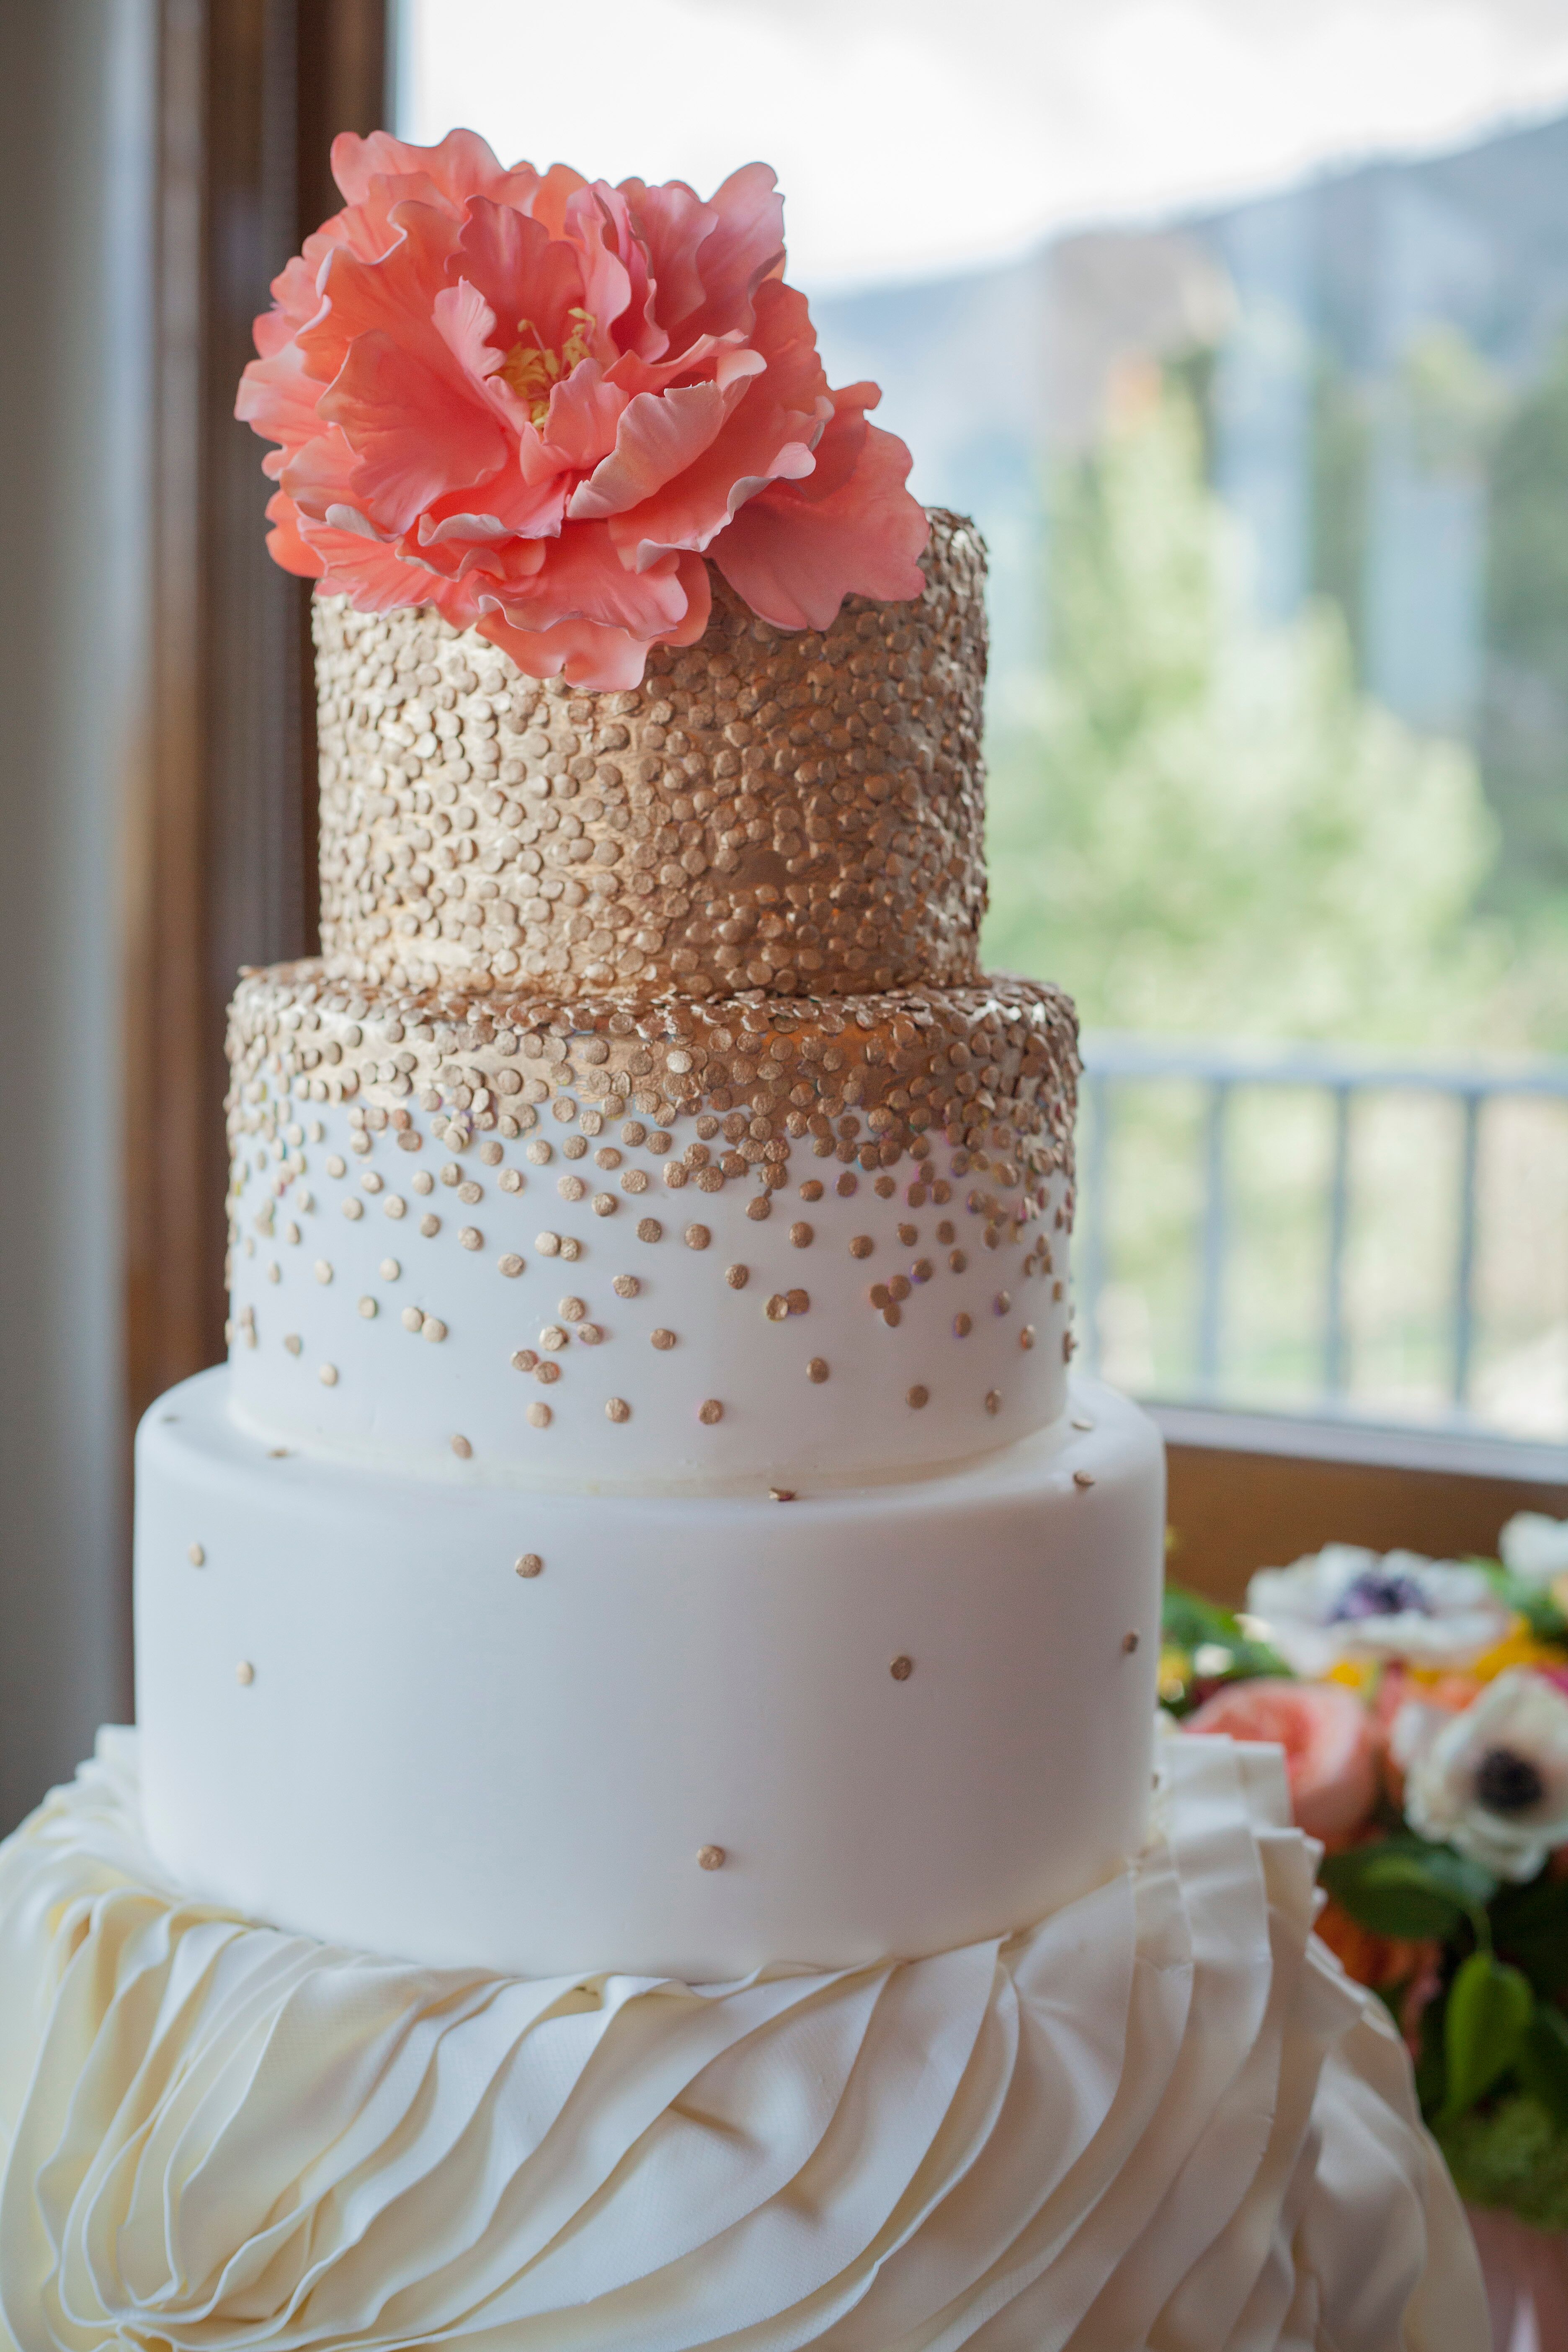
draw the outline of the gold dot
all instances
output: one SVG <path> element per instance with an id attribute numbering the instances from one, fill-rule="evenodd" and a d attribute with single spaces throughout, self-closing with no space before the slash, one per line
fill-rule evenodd
<path id="1" fill-rule="evenodd" d="M 400 1276 L 401 1271 L 400 1264 L 395 1257 L 386 1257 L 381 1263 L 379 1270 L 382 1278 L 390 1281 L 397 1280 Z"/>
<path id="2" fill-rule="evenodd" d="M 662 1240 L 663 1227 L 658 1220 L 650 1216 L 640 1220 L 637 1227 L 637 1239 L 645 1243 L 652 1244 Z"/>
<path id="3" fill-rule="evenodd" d="M 826 1381 L 829 1376 L 829 1368 L 826 1359 L 815 1357 L 808 1361 L 807 1368 L 808 1379 L 814 1383 L 819 1384 Z"/>
<path id="4" fill-rule="evenodd" d="M 929 1402 L 929 1391 L 924 1385 L 916 1384 L 907 1391 L 907 1402 L 912 1409 L 921 1409 Z"/>
<path id="5" fill-rule="evenodd" d="M 562 1298 L 558 1303 L 558 1311 L 564 1322 L 581 1322 L 586 1314 L 586 1303 L 581 1298 L 574 1296 Z"/>
<path id="6" fill-rule="evenodd" d="M 788 1298 L 783 1294 L 775 1294 L 768 1299 L 764 1312 L 768 1320 L 780 1321 L 787 1318 L 789 1312 Z"/>
<path id="7" fill-rule="evenodd" d="M 425 1318 L 422 1310 L 415 1307 L 411 1306 L 402 1310 L 400 1318 L 404 1328 L 411 1332 L 416 1333 L 422 1330 Z"/>
<path id="8" fill-rule="evenodd" d="M 329 1285 L 333 1277 L 333 1270 L 330 1264 L 323 1260 L 317 1260 L 314 1266 L 314 1275 L 319 1284 Z"/>
<path id="9" fill-rule="evenodd" d="M 302 1339 L 299 1334 L 289 1334 L 284 1337 L 283 1344 L 288 1351 L 296 1357 L 300 1355 L 302 1349 Z"/>
<path id="10" fill-rule="evenodd" d="M 882 1311 L 883 1320 L 889 1328 L 897 1328 L 901 1321 L 902 1307 L 895 1301 L 891 1301 Z"/>
<path id="11" fill-rule="evenodd" d="M 1124 1654 L 1133 1654 L 1140 1645 L 1140 1636 L 1136 1631 L 1130 1631 L 1124 1635 L 1121 1646 Z"/>
<path id="12" fill-rule="evenodd" d="M 459 1459 L 466 1460 L 472 1458 L 473 1448 L 470 1443 L 465 1435 L 454 1434 L 451 1439 L 451 1450 Z"/>
<path id="13" fill-rule="evenodd" d="M 808 1222 L 799 1221 L 791 1225 L 789 1238 L 792 1245 L 800 1248 L 810 1246 L 814 1238 L 814 1228 Z"/>
<path id="14" fill-rule="evenodd" d="M 775 1486 L 769 1488 L 769 1498 L 776 1502 L 787 1502 L 796 1499 L 796 1491 Z"/>
<path id="15" fill-rule="evenodd" d="M 967 1267 L 967 1256 L 963 1249 L 954 1249 L 950 1252 L 949 1262 L 950 1269 L 956 1273 L 963 1273 Z"/>
<path id="16" fill-rule="evenodd" d="M 440 1343 L 447 1337 L 447 1327 L 439 1318 L 430 1316 L 425 1316 L 421 1327 L 422 1336 L 430 1343 Z"/>
<path id="17" fill-rule="evenodd" d="M 193 1566 L 199 1568 L 205 1564 L 205 1548 L 198 1542 L 193 1542 L 188 1549 L 188 1559 Z"/>
<path id="18" fill-rule="evenodd" d="M 858 1259 L 863 1259 L 872 1254 L 874 1244 L 871 1237 L 864 1234 L 853 1236 L 849 1244 L 849 1250 L 852 1256 Z"/>
<path id="19" fill-rule="evenodd" d="M 718 1870 L 723 1866 L 726 1859 L 725 1849 L 716 1844 L 706 1844 L 699 1849 L 696 1858 L 700 1868 L 710 1872 Z"/>
<path id="20" fill-rule="evenodd" d="M 768 1194 L 763 1193 L 752 1199 L 747 1205 L 747 1216 L 753 1221 L 763 1221 L 771 1215 L 772 1208 L 771 1199 Z"/>
<path id="21" fill-rule="evenodd" d="M 1031 1350 L 1035 1344 L 1036 1336 L 1035 1326 L 1026 1324 L 1019 1332 L 1019 1348 L 1026 1351 Z"/>
<path id="22" fill-rule="evenodd" d="M 711 1237 L 710 1228 L 700 1223 L 694 1223 L 686 1227 L 683 1238 L 687 1245 L 695 1250 L 705 1250 L 710 1244 Z"/>
<path id="23" fill-rule="evenodd" d="M 560 1235 L 552 1232 L 543 1232 L 537 1236 L 535 1246 L 541 1255 L 548 1257 L 560 1254 L 562 1244 Z"/>
<path id="24" fill-rule="evenodd" d="M 727 1267 L 725 1276 L 726 1285 L 734 1289 L 741 1289 L 745 1287 L 749 1280 L 749 1267 L 737 1264 Z"/>
<path id="25" fill-rule="evenodd" d="M 875 1307 L 880 1308 L 885 1307 L 890 1301 L 890 1292 L 886 1285 L 879 1282 L 871 1286 L 868 1294 L 870 1303 Z"/>
<path id="26" fill-rule="evenodd" d="M 1000 1411 L 1002 1401 L 1000 1392 L 994 1390 L 986 1393 L 984 1403 L 986 1412 L 994 1415 Z"/>
<path id="27" fill-rule="evenodd" d="M 1096 1483 L 1094 1474 L 1083 1469 L 1078 1469 L 1073 1472 L 1073 1484 L 1081 1490 L 1092 1487 Z"/>
<path id="28" fill-rule="evenodd" d="M 544 1402 L 536 1402 L 528 1405 L 526 1418 L 531 1426 L 542 1429 L 550 1425 L 552 1419 L 552 1408 Z"/>
<path id="29" fill-rule="evenodd" d="M 952 1327 L 954 1335 L 960 1338 L 967 1336 L 973 1328 L 972 1317 L 966 1312 L 961 1312 L 954 1317 Z"/>
<path id="30" fill-rule="evenodd" d="M 615 1196 L 608 1192 L 599 1192 L 593 1197 L 591 1205 L 594 1213 L 601 1218 L 609 1216 L 616 1213 L 618 1204 Z"/>
<path id="31" fill-rule="evenodd" d="M 608 1399 L 605 1407 L 606 1417 L 613 1423 L 624 1423 L 630 1419 L 631 1408 L 626 1401 L 616 1396 Z"/>
<path id="32" fill-rule="evenodd" d="M 993 1303 L 993 1312 L 999 1317 L 1005 1316 L 1010 1311 L 1012 1301 L 1009 1294 L 1004 1290 L 995 1295 Z"/>
<path id="33" fill-rule="evenodd" d="M 1095 1425 L 1090 1420 L 1084 1418 L 1073 1418 L 1069 1425 L 1075 1430 L 1087 1433 L 1092 1431 Z"/>
<path id="34" fill-rule="evenodd" d="M 913 1672 L 913 1660 L 906 1654 L 900 1654 L 890 1664 L 889 1671 L 893 1679 L 900 1682 L 907 1681 Z"/>
<path id="35" fill-rule="evenodd" d="M 237 1665 L 235 1671 L 237 1683 L 243 1687 L 247 1687 L 254 1683 L 256 1671 L 253 1664 L 247 1661 L 241 1661 Z"/>
<path id="36" fill-rule="evenodd" d="M 910 1296 L 911 1286 L 908 1278 L 902 1276 L 894 1276 L 887 1286 L 890 1298 L 896 1302 L 901 1303 Z"/>
<path id="37" fill-rule="evenodd" d="M 498 1261 L 499 1271 L 506 1277 L 512 1278 L 521 1275 L 524 1269 L 524 1260 L 514 1253 L 506 1253 Z"/>
<path id="38" fill-rule="evenodd" d="M 673 1330 L 661 1327 L 655 1329 L 651 1334 L 651 1343 L 656 1349 L 668 1350 L 676 1345 L 676 1335 Z"/>
<path id="39" fill-rule="evenodd" d="M 478 1228 L 467 1227 L 461 1230 L 459 1236 L 460 1245 L 468 1251 L 478 1251 L 482 1245 L 482 1235 Z"/>
<path id="40" fill-rule="evenodd" d="M 337 1368 L 329 1362 L 320 1368 L 318 1377 L 323 1386 L 331 1387 L 336 1385 L 339 1378 Z"/>
<path id="41" fill-rule="evenodd" d="M 810 1180 L 801 1184 L 799 1188 L 800 1197 L 806 1202 L 815 1203 L 822 1199 L 824 1194 L 824 1187 L 818 1180 Z"/>
<path id="42" fill-rule="evenodd" d="M 367 1296 L 361 1298 L 358 1304 L 358 1312 L 363 1319 L 374 1319 L 378 1312 L 378 1303 L 373 1297 Z"/>
<path id="43" fill-rule="evenodd" d="M 710 1398 L 704 1401 L 699 1408 L 698 1416 L 700 1423 L 707 1425 L 717 1424 L 723 1417 L 723 1405 L 719 1400 Z"/>
<path id="44" fill-rule="evenodd" d="M 518 1559 L 515 1564 L 515 1572 L 520 1578 L 530 1579 L 536 1578 L 542 1573 L 543 1563 L 541 1556 L 534 1553 L 526 1553 Z M 549 1408 L 543 1408 L 547 1412 Z"/>

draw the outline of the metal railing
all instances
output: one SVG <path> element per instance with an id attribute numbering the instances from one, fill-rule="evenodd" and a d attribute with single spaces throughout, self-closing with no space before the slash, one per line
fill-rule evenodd
<path id="1" fill-rule="evenodd" d="M 1463 1421 L 1470 1409 L 1478 1330 L 1477 1285 L 1482 1129 L 1489 1107 L 1500 1098 L 1538 1097 L 1568 1103 L 1568 1060 L 1524 1065 L 1447 1066 L 1382 1060 L 1310 1045 L 1264 1048 L 1092 1032 L 1084 1037 L 1086 1135 L 1081 1163 L 1078 1284 L 1083 1339 L 1090 1367 L 1098 1368 L 1100 1302 L 1111 1273 L 1108 1256 L 1109 1176 L 1120 1111 L 1127 1088 L 1180 1082 L 1198 1087 L 1201 1106 L 1201 1172 L 1195 1253 L 1193 1401 L 1208 1402 L 1220 1396 L 1224 1364 L 1226 1275 L 1233 1246 L 1230 1135 L 1237 1096 L 1246 1089 L 1302 1089 L 1326 1097 L 1331 1113 L 1319 1339 L 1322 1403 L 1332 1412 L 1350 1407 L 1351 1370 L 1346 1274 L 1353 1199 L 1352 1112 L 1361 1101 L 1373 1096 L 1420 1094 L 1447 1099 L 1459 1110 L 1453 1249 L 1446 1331 L 1447 1384 L 1452 1417 Z"/>

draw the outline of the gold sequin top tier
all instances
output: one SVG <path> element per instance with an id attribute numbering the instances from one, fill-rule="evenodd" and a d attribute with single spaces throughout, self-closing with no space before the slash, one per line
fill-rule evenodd
<path id="1" fill-rule="evenodd" d="M 935 511 L 921 599 L 887 604 L 852 596 L 827 632 L 781 633 L 755 617 L 716 572 L 710 626 L 692 648 L 654 647 L 640 689 L 594 696 L 525 677 L 484 637 L 450 628 L 429 607 L 373 616 L 335 599 L 316 604 L 321 789 L 321 933 L 329 971 L 364 985 L 559 996 L 579 989 L 633 996 L 725 997 L 749 989 L 810 996 L 974 983 L 984 902 L 982 707 L 985 658 L 983 544 L 972 523 Z"/>

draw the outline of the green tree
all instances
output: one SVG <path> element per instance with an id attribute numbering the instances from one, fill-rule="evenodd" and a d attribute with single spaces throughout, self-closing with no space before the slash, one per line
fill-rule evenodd
<path id="1" fill-rule="evenodd" d="M 1474 911 L 1496 853 L 1494 825 L 1466 748 L 1421 739 L 1360 691 L 1342 614 L 1325 600 L 1283 628 L 1248 618 L 1233 527 L 1204 480 L 1198 418 L 1181 383 L 1153 377 L 1121 411 L 1097 452 L 1059 468 L 1051 486 L 1047 657 L 1028 694 L 993 721 L 990 843 L 993 901 L 986 944 L 993 963 L 1058 977 L 1077 995 L 1086 1022 L 1111 1027 L 1445 1046 L 1494 1043 L 1510 950 L 1501 925 Z"/>

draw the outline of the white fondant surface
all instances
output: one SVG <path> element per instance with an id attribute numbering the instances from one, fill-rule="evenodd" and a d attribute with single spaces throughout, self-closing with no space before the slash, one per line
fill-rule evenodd
<path id="1" fill-rule="evenodd" d="M 179 1892 L 145 1852 L 137 1818 L 134 1736 L 106 1733 L 100 1755 L 0 1850 L 0 2307 L 17 2352 L 178 2346 L 180 2352 L 378 2352 L 456 2342 L 494 2352 L 684 2352 L 743 2343 L 751 2352 L 930 2352 L 966 2345 L 1001 2352 L 1483 2352 L 1489 2335 L 1479 2270 L 1461 2210 L 1415 2109 L 1407 2059 L 1386 2018 L 1310 1933 L 1314 1848 L 1289 1829 L 1279 1750 L 1176 1736 L 1166 1745 L 1152 1838 L 1132 1866 L 1037 1925 L 909 1963 L 708 1987 L 597 1971 L 542 1981 L 395 1966 L 249 1924 Z"/>
<path id="2" fill-rule="evenodd" d="M 792 1184 L 757 1222 L 745 1187 L 667 1189 L 664 1160 L 614 1142 L 622 1129 L 606 1121 L 575 1162 L 562 1156 L 574 1131 L 554 1123 L 521 1139 L 475 1138 L 458 1154 L 436 1139 L 437 1118 L 415 1109 L 406 1130 L 362 1134 L 343 1104 L 297 1105 L 299 1145 L 250 1137 L 237 1169 L 231 1354 L 237 1403 L 258 1430 L 402 1465 L 437 1464 L 460 1437 L 479 1460 L 569 1487 L 689 1486 L 789 1475 L 805 1461 L 820 1475 L 874 1475 L 969 1458 L 1028 1435 L 1058 1417 L 1065 1396 L 1068 1233 L 1065 1179 L 1042 1180 L 1044 1207 L 1015 1187 L 1021 1223 L 988 1216 L 994 1195 L 983 1171 L 949 1173 L 953 1154 L 938 1141 L 928 1170 L 908 1159 L 883 1179 L 819 1161 L 825 1197 L 807 1202 Z M 877 1284 L 900 1286 L 891 1321 L 869 1295 Z M 631 1197 L 618 1185 L 639 1167 L 649 1190 Z M 574 1258 L 541 1246 L 542 1234 L 576 1248 Z M 772 1318 L 768 1304 L 794 1295 L 794 1310 Z M 526 1156 L 542 1142 L 552 1155 L 542 1168 Z M 615 1277 L 635 1277 L 635 1297 L 616 1293 Z M 624 1420 L 606 1417 L 611 1398 L 630 1408 Z M 526 1349 L 545 1371 L 514 1366 Z M 650 1218 L 661 1238 L 638 1239 Z M 596 1169 L 599 1150 L 621 1164 Z"/>
<path id="3" fill-rule="evenodd" d="M 951 1475 L 799 1496 L 568 1495 L 489 1482 L 479 1459 L 424 1477 L 268 1449 L 230 1415 L 230 1375 L 219 1369 L 171 1391 L 142 1423 L 137 1459 L 137 1653 L 147 1827 L 153 1849 L 176 1881 L 279 1925 L 411 1959 L 537 1974 L 604 1965 L 710 1980 L 784 1960 L 828 1967 L 918 1954 L 996 1934 L 1109 1878 L 1142 1841 L 1147 1815 L 1163 1534 L 1163 1454 L 1152 1423 L 1113 1391 L 1083 1383 L 1068 1422 Z M 708 1845 L 725 1849 L 721 1869 L 697 1866 Z"/>

